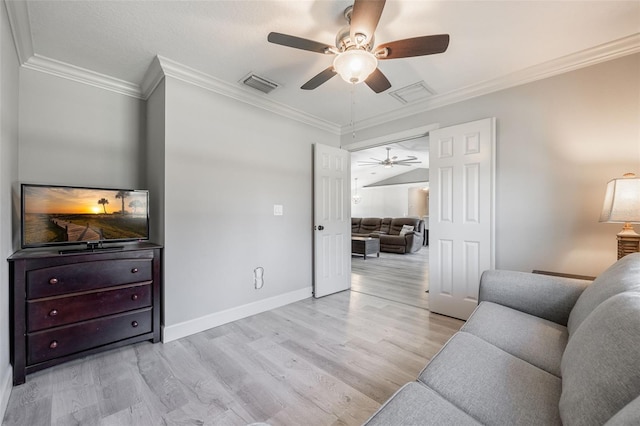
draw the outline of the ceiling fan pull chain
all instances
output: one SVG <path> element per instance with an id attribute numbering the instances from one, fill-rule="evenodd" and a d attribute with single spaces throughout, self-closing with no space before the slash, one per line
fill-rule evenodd
<path id="1" fill-rule="evenodd" d="M 350 110 L 351 118 L 350 116 L 351 121 L 352 137 L 352 141 L 355 142 L 355 83 L 352 83 L 351 86 L 351 112 Z"/>

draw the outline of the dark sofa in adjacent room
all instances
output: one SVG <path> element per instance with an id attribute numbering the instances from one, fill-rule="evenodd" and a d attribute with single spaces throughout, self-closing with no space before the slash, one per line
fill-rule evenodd
<path id="1" fill-rule="evenodd" d="M 352 218 L 352 237 L 371 237 L 380 239 L 380 250 L 384 252 L 399 253 L 413 253 L 419 251 L 422 247 L 425 228 L 423 220 L 418 218 Z"/>

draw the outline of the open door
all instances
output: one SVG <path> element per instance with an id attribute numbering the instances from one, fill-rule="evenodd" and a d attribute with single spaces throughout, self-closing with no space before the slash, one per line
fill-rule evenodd
<path id="1" fill-rule="evenodd" d="M 478 304 L 479 278 L 483 271 L 495 268 L 494 240 L 495 117 L 430 131 L 430 182 L 429 287 L 429 306 L 431 311 L 466 320 Z"/>
<path id="2" fill-rule="evenodd" d="M 313 293 L 316 298 L 349 289 L 351 285 L 351 230 L 350 207 L 350 155 L 348 151 L 315 143 L 314 148 L 314 170 L 313 174 L 314 196 L 314 238 L 314 276 Z"/>

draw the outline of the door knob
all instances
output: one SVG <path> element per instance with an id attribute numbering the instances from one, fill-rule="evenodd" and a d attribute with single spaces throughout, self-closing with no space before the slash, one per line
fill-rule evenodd
<path id="1" fill-rule="evenodd" d="M 318 230 L 322 231 L 323 229 L 324 231 L 324 226 L 323 225 L 319 225 L 318 228 Z"/>

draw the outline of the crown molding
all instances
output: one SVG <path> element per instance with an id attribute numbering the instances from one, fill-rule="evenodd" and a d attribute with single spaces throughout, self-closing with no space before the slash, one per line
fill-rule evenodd
<path id="1" fill-rule="evenodd" d="M 4 0 L 6 7 L 12 34 L 19 61 L 24 68 L 39 71 L 81 83 L 108 90 L 137 98 L 142 98 L 140 87 L 135 84 L 60 61 L 34 53 L 27 1 L 14 1 Z"/>
<path id="2" fill-rule="evenodd" d="M 155 90 L 158 85 L 164 78 L 165 74 L 160 63 L 158 56 L 155 56 L 144 75 L 143 79 L 140 85 L 141 94 L 144 100 L 148 99 Z"/>
<path id="3" fill-rule="evenodd" d="M 53 59 L 35 54 L 22 64 L 24 68 L 39 71 L 84 84 L 104 89 L 143 100 L 141 88 L 136 84 L 102 74 Z"/>
<path id="4" fill-rule="evenodd" d="M 488 80 L 446 93 L 435 95 L 424 100 L 404 106 L 396 110 L 368 118 L 355 123 L 355 130 L 361 130 L 376 126 L 409 116 L 418 114 L 477 97 L 579 69 L 640 52 L 640 33 L 636 33 L 629 36 L 553 60 L 527 68 L 493 79 Z M 342 125 L 341 130 L 341 135 L 345 135 L 352 131 L 352 125 Z"/>
<path id="5" fill-rule="evenodd" d="M 7 9 L 8 17 L 11 30 L 14 42 L 20 63 L 23 64 L 34 54 L 30 24 L 27 2 L 25 1 L 11 1 L 5 0 L 5 5 Z"/>
<path id="6" fill-rule="evenodd" d="M 205 89 L 240 101 L 245 103 L 318 128 L 329 132 L 336 135 L 340 135 L 340 126 L 312 115 L 266 98 L 267 95 L 263 95 L 255 94 L 241 87 L 231 84 L 172 60 L 158 55 L 156 58 L 165 76 L 169 76 Z M 153 81 L 153 70 L 148 80 Z"/>

